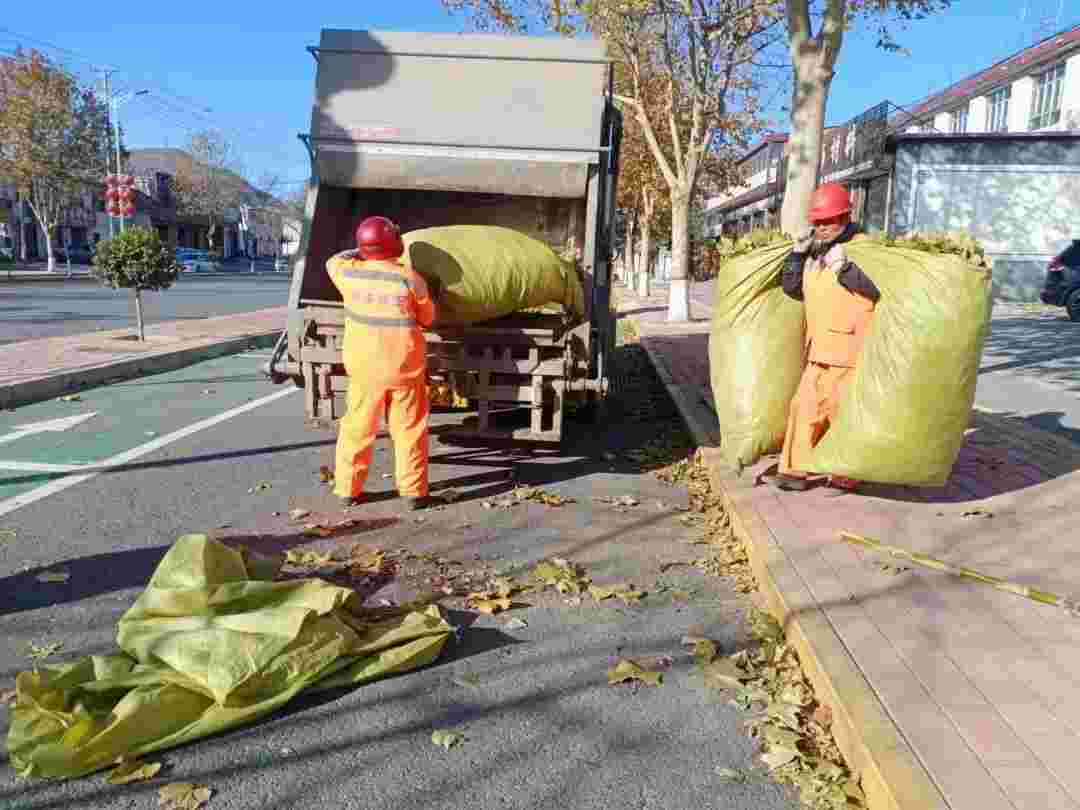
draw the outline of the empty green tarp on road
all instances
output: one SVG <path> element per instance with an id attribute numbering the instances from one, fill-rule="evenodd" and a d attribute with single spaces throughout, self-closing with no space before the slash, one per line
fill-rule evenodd
<path id="1" fill-rule="evenodd" d="M 363 609 L 357 592 L 316 579 L 273 582 L 279 563 L 253 558 L 204 535 L 185 535 L 164 556 L 145 591 L 119 621 L 118 652 L 19 674 L 16 681 L 17 701 L 11 712 L 8 746 L 11 762 L 20 775 L 56 778 L 80 776 L 146 753 L 171 747 L 253 721 L 276 710 L 302 691 L 363 683 L 428 664 L 437 658 L 454 631 L 435 606 L 415 612 Z"/>

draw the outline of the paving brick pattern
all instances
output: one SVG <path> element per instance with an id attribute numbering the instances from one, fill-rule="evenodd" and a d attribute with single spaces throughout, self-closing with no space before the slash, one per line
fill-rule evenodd
<path id="1" fill-rule="evenodd" d="M 766 459 L 737 478 L 727 472 L 724 479 L 740 511 L 749 509 L 797 573 L 799 582 L 787 585 L 808 590 L 941 795 L 943 805 L 958 810 L 1080 808 L 1080 621 L 1060 610 L 913 565 L 898 574 L 881 570 L 882 557 L 838 539 L 845 529 L 1061 595 L 1079 596 L 1080 548 L 1072 507 L 1080 497 L 1080 448 L 1055 435 L 1036 430 L 1020 419 L 976 411 L 949 483 L 933 490 L 869 485 L 862 494 L 827 498 L 822 490 L 784 494 L 754 482 L 776 459 Z M 663 358 L 673 382 L 708 388 L 707 323 L 673 328 L 660 317 L 639 319 L 641 339 Z M 624 290 L 623 310 L 651 308 Z"/>
<path id="2" fill-rule="evenodd" d="M 251 312 L 196 320 L 185 320 L 148 324 L 146 328 L 147 342 L 143 345 L 129 339 L 133 329 L 122 329 L 79 335 L 62 336 L 24 341 L 6 345 L 0 353 L 0 385 L 7 385 L 116 362 L 179 350 L 286 328 L 286 307 L 275 307 Z"/>

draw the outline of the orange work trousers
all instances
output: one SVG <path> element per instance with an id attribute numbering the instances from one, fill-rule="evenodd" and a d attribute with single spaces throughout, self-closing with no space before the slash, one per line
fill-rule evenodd
<path id="1" fill-rule="evenodd" d="M 342 497 L 359 497 L 363 492 L 373 454 L 373 447 L 380 424 L 384 416 L 394 447 L 396 484 L 400 496 L 411 498 L 426 497 L 429 493 L 428 459 L 429 403 L 425 376 L 421 375 L 415 383 L 391 387 L 374 387 L 351 381 L 347 393 L 347 411 L 340 421 L 336 450 L 335 494 Z"/>
<path id="2" fill-rule="evenodd" d="M 787 427 L 779 465 L 779 473 L 797 477 L 805 477 L 810 466 L 813 448 L 827 432 L 831 422 L 835 420 L 840 399 L 851 381 L 855 369 L 810 362 L 805 369 L 797 391 L 791 403 Z"/>

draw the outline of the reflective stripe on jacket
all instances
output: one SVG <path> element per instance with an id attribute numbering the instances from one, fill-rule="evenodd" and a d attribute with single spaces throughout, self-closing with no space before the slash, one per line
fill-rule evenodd
<path id="1" fill-rule="evenodd" d="M 353 383 L 390 387 L 414 382 L 426 373 L 426 344 L 422 328 L 431 326 L 436 316 L 436 309 L 424 279 L 410 268 L 396 261 L 364 261 L 353 251 L 346 251 L 331 258 L 327 263 L 328 274 L 342 295 L 345 311 L 344 365 Z"/>

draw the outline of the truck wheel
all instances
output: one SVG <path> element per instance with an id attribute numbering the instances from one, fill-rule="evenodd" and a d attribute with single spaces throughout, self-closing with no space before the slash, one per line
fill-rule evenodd
<path id="1" fill-rule="evenodd" d="M 1065 304 L 1066 310 L 1071 321 L 1076 322 L 1080 322 L 1080 289 L 1076 289 L 1068 294 Z"/>

